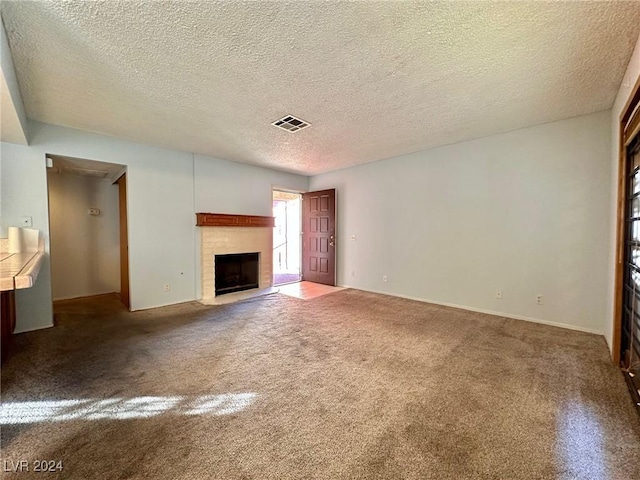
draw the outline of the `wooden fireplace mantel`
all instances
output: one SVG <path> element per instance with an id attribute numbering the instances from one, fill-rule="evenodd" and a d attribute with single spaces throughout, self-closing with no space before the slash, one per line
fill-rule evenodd
<path id="1" fill-rule="evenodd" d="M 262 216 L 240 215 L 228 214 L 206 213 L 196 213 L 197 222 L 195 226 L 210 227 L 214 226 L 235 227 L 274 227 L 275 218 L 270 216 Z"/>

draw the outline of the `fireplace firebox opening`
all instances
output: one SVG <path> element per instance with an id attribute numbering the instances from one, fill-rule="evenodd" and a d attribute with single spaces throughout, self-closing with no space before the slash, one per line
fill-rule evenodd
<path id="1" fill-rule="evenodd" d="M 215 255 L 215 295 L 217 296 L 229 293 L 246 290 L 259 287 L 259 252 L 254 253 L 250 253 L 219 255 Z"/>

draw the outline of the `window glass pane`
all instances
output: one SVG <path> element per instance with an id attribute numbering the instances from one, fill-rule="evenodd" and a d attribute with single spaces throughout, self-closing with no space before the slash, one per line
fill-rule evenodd
<path id="1" fill-rule="evenodd" d="M 631 239 L 633 240 L 640 241 L 640 221 L 636 220 L 632 222 L 631 227 Z"/>
<path id="2" fill-rule="evenodd" d="M 632 246 L 634 247 L 631 247 L 631 262 L 636 265 L 640 267 L 640 247 L 636 246 Z M 640 274 L 632 270 L 632 279 L 637 282 L 640 281 Z"/>
<path id="3" fill-rule="evenodd" d="M 631 200 L 630 204 L 630 217 L 640 217 L 640 197 L 636 197 Z"/>

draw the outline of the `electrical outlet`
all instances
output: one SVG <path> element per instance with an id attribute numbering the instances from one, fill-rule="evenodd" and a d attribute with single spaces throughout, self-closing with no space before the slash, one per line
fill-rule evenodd
<path id="1" fill-rule="evenodd" d="M 164 290 L 165 292 L 169 292 L 171 289 L 170 285 L 169 284 L 165 284 L 164 286 Z"/>
<path id="2" fill-rule="evenodd" d="M 503 294 L 501 290 L 497 290 L 496 293 L 496 297 L 497 299 L 501 299 L 503 298 Z"/>
<path id="3" fill-rule="evenodd" d="M 543 295 L 538 294 L 536 298 L 536 304 L 538 305 L 542 305 L 543 303 Z"/>
<path id="4" fill-rule="evenodd" d="M 388 277 L 387 275 L 383 275 L 382 278 L 383 282 L 387 282 L 388 281 Z"/>

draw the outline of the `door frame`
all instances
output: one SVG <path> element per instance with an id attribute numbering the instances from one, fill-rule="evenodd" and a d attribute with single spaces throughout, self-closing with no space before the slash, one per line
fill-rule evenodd
<path id="1" fill-rule="evenodd" d="M 118 173 L 116 178 L 111 185 L 118 185 L 119 209 L 119 227 L 120 249 L 120 300 L 130 312 L 131 310 L 130 277 L 129 261 L 128 226 L 128 180 L 126 166 L 122 172 Z"/>
<path id="2" fill-rule="evenodd" d="M 302 201 L 302 195 L 307 191 L 284 187 L 280 187 L 272 184 L 271 193 L 271 213 L 273 216 L 273 195 L 274 191 L 279 191 L 281 192 L 299 194 L 301 197 L 301 203 Z M 301 229 L 299 233 L 299 242 L 300 246 L 298 254 L 299 258 L 300 272 L 300 277 L 302 280 L 302 248 L 303 250 L 302 242 L 303 241 L 302 234 L 302 219 L 303 211 L 301 207 L 300 212 L 300 223 Z M 274 276 L 273 271 L 273 265 L 272 268 L 272 285 Z M 272 252 L 273 250 L 273 244 L 272 246 Z M 272 239 L 273 241 L 273 234 Z"/>
<path id="3" fill-rule="evenodd" d="M 612 346 L 612 360 L 615 365 L 620 366 L 621 358 L 621 346 L 622 314 L 624 279 L 625 238 L 626 190 L 628 179 L 628 159 L 625 141 L 624 129 L 640 102 L 640 76 L 634 86 L 618 120 L 619 131 L 618 140 L 618 166 L 616 240 L 616 249 L 614 287 L 614 301 Z"/>

